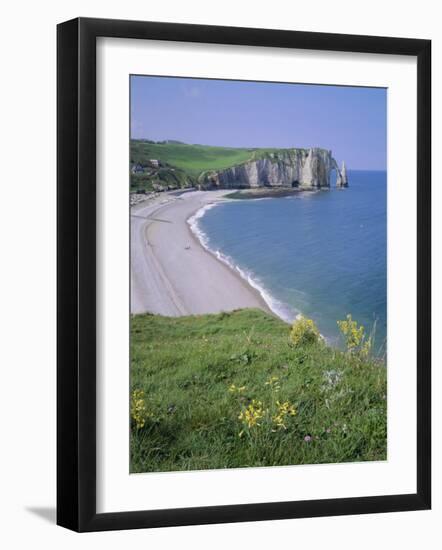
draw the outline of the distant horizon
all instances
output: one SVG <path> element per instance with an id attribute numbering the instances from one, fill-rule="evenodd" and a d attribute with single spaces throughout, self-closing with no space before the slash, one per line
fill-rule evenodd
<path id="1" fill-rule="evenodd" d="M 278 149 L 309 148 L 315 147 L 330 150 L 339 165 L 344 161 L 350 170 L 386 171 L 387 167 L 387 90 L 383 88 L 373 88 L 309 84 L 277 83 L 146 76 L 134 75 L 130 79 L 131 111 L 130 124 L 131 138 L 155 141 L 174 141 L 192 145 L 203 145 L 217 147 L 255 149 L 272 148 Z M 301 145 L 291 145 L 295 141 Z"/>

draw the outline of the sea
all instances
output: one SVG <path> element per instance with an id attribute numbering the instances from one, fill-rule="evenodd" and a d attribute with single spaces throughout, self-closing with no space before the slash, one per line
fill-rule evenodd
<path id="1" fill-rule="evenodd" d="M 349 188 L 301 192 L 289 196 L 274 198 L 232 200 L 205 206 L 189 222 L 204 246 L 238 273 L 260 292 L 272 311 L 287 322 L 291 322 L 301 314 L 314 320 L 322 334 L 331 345 L 342 346 L 337 323 L 349 314 L 374 337 L 374 353 L 383 353 L 386 348 L 387 320 L 387 216 L 387 179 L 385 171 L 363 171 L 349 170 Z"/>

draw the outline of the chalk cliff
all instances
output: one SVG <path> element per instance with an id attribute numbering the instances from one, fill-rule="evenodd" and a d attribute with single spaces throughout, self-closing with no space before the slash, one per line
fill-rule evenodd
<path id="1" fill-rule="evenodd" d="M 343 187 L 348 187 L 348 178 L 345 163 L 343 160 L 341 169 L 339 172 L 339 169 L 336 164 L 337 178 L 336 183 L 336 187 L 342 188 Z"/>
<path id="2" fill-rule="evenodd" d="M 199 181 L 202 188 L 235 188 L 242 187 L 246 188 L 263 187 L 298 187 L 302 189 L 317 189 L 330 187 L 330 174 L 334 168 L 337 173 L 337 186 L 342 187 L 349 186 L 345 167 L 340 171 L 331 151 L 319 148 L 301 149 L 296 148 L 258 154 L 257 153 L 247 162 L 233 166 L 223 170 L 206 172 L 201 175 Z"/>

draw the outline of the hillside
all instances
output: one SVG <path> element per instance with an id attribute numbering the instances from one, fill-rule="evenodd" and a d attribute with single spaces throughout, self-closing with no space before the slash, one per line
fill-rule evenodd
<path id="1" fill-rule="evenodd" d="M 167 142 L 163 144 L 136 140 L 131 140 L 131 163 L 138 163 L 142 164 L 151 159 L 158 159 L 174 167 L 184 170 L 190 175 L 196 177 L 204 171 L 209 170 L 223 169 L 244 162 L 250 158 L 254 150 L 250 149 L 219 147 L 200 145 L 193 145 Z"/>
<path id="2" fill-rule="evenodd" d="M 155 190 L 159 191 L 200 185 L 205 188 L 230 186 L 234 188 L 244 187 L 281 185 L 292 186 L 299 183 L 305 183 L 309 186 L 327 186 L 331 169 L 338 168 L 329 150 L 316 148 L 312 149 L 242 148 L 235 148 L 185 144 L 173 141 L 157 142 L 146 140 L 131 140 L 130 153 L 131 183 L 131 192 L 142 190 L 148 191 Z"/>
<path id="3" fill-rule="evenodd" d="M 165 471 L 382 460 L 386 460 L 386 370 L 382 362 L 364 356 L 327 347 L 322 341 L 295 345 L 290 338 L 290 327 L 280 320 L 259 310 L 246 309 L 222 314 L 171 318 L 148 314 L 133 316 L 131 322 L 131 472 Z"/>

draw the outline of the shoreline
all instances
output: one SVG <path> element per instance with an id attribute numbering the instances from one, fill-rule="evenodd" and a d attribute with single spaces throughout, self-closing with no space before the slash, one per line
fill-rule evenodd
<path id="1" fill-rule="evenodd" d="M 131 314 L 146 312 L 168 316 L 174 316 L 207 314 L 246 308 L 258 308 L 272 315 L 276 315 L 267 303 L 261 293 L 234 269 L 221 260 L 216 255 L 206 248 L 191 228 L 188 220 L 202 208 L 222 198 L 228 191 L 196 191 L 187 193 L 183 196 L 169 196 L 152 201 L 145 201 L 131 210 Z"/>
<path id="2" fill-rule="evenodd" d="M 227 266 L 231 272 L 240 279 L 240 281 L 257 294 L 258 298 L 264 303 L 264 310 L 288 324 L 290 324 L 299 316 L 299 312 L 290 317 L 282 312 L 282 307 L 278 309 L 274 303 L 277 302 L 288 307 L 271 295 L 269 291 L 254 280 L 252 276 L 243 270 L 236 264 L 229 261 L 228 257 L 219 251 L 211 249 L 204 241 L 202 235 L 205 235 L 204 231 L 199 228 L 197 220 L 205 216 L 205 212 L 200 217 L 197 213 L 208 210 L 207 206 L 211 205 L 215 206 L 224 200 L 216 203 L 208 203 L 193 213 L 186 221 L 193 240 L 197 242 L 203 249 L 223 265 Z M 236 200 L 229 198 L 229 191 L 228 194 L 223 196 L 230 202 Z M 192 229 L 192 225 L 196 225 L 196 230 Z"/>
<path id="3" fill-rule="evenodd" d="M 186 221 L 186 226 L 192 240 L 208 254 L 216 260 L 219 264 L 228 269 L 247 290 L 255 294 L 257 299 L 261 302 L 261 309 L 280 318 L 270 307 L 259 290 L 254 287 L 239 273 L 237 268 L 235 268 L 227 262 L 219 258 L 216 252 L 211 250 L 208 246 L 205 246 L 198 235 L 193 231 L 189 222 L 203 207 L 198 209 L 189 216 Z"/>

